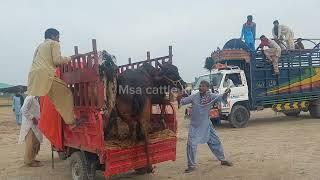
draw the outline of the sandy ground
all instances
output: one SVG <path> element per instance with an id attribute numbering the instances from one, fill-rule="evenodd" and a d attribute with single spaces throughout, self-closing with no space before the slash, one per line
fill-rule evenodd
<path id="1" fill-rule="evenodd" d="M 320 163 L 319 159 L 320 155 L 320 120 L 310 118 L 307 113 L 295 118 L 291 118 L 285 117 L 279 114 L 278 116 L 270 110 L 254 113 L 250 122 L 249 127 L 242 129 L 234 129 L 225 124 L 217 128 L 223 144 L 227 158 L 234 162 L 234 167 L 222 167 L 212 154 L 206 144 L 198 146 L 198 158 L 199 168 L 193 174 L 184 174 L 183 172 L 186 167 L 185 149 L 187 137 L 187 126 L 190 120 L 185 120 L 183 117 L 184 108 L 181 108 L 178 113 L 179 127 L 179 140 L 177 148 L 177 161 L 158 164 L 154 174 L 144 175 L 137 175 L 133 173 L 128 173 L 112 177 L 116 180 L 133 179 L 137 180 L 142 179 L 154 180 L 163 179 L 213 179 L 217 180 L 221 179 L 252 180 L 320 180 Z M 45 141 L 42 145 L 38 160 L 42 161 L 45 166 L 37 168 L 28 168 L 23 165 L 23 159 L 24 145 L 17 145 L 19 130 L 15 123 L 14 118 L 10 107 L 0 107 L 0 179 L 18 180 L 38 180 L 42 179 L 67 180 L 71 179 L 70 171 L 68 161 L 60 161 L 55 153 L 55 169 L 51 169 L 51 152 L 49 142 Z M 102 173 L 98 172 L 97 179 L 103 179 Z"/>

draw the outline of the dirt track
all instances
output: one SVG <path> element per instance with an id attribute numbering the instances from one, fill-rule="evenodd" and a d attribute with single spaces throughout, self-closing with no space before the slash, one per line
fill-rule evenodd
<path id="1" fill-rule="evenodd" d="M 235 129 L 229 128 L 228 124 L 223 124 L 222 127 L 217 128 L 223 143 L 226 155 L 235 165 L 232 167 L 222 167 L 212 154 L 206 144 L 198 147 L 198 157 L 199 169 L 195 172 L 191 174 L 184 174 L 183 172 L 186 167 L 185 149 L 187 136 L 187 128 L 188 120 L 184 120 L 182 115 L 183 109 L 179 109 L 179 140 L 177 152 L 177 160 L 174 162 L 168 162 L 157 165 L 156 173 L 142 176 L 131 173 L 124 174 L 111 178 L 116 180 L 129 179 L 148 179 L 152 180 L 165 179 L 209 179 L 266 180 L 320 180 L 320 163 L 319 159 L 320 155 L 320 120 L 310 118 L 308 114 L 304 114 L 297 118 L 290 118 L 280 115 L 278 116 L 270 110 L 254 113 L 248 127 L 244 129 Z M 0 179 L 19 179 L 23 180 L 32 179 L 42 179 L 69 180 L 71 177 L 68 161 L 59 161 L 55 153 L 55 169 L 51 169 L 51 151 L 48 141 L 42 144 L 40 153 L 37 159 L 43 162 L 44 166 L 37 168 L 28 168 L 23 165 L 23 159 L 24 145 L 17 145 L 19 131 L 15 123 L 11 108 L 5 108 L 1 107 L 0 112 Z M 97 179 L 104 179 L 99 171 Z"/>

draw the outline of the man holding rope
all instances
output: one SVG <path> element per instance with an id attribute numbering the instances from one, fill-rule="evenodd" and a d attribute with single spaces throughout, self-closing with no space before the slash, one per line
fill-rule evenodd
<path id="1" fill-rule="evenodd" d="M 209 83 L 206 81 L 201 81 L 199 88 L 199 92 L 195 94 L 185 98 L 186 94 L 181 100 L 181 105 L 184 105 L 192 103 L 192 115 L 191 122 L 189 128 L 189 132 L 187 146 L 187 151 L 188 167 L 185 171 L 185 173 L 190 173 L 196 169 L 196 157 L 197 145 L 207 143 L 209 147 L 212 152 L 217 158 L 221 163 L 221 165 L 232 166 L 232 163 L 226 160 L 224 154 L 222 144 L 209 118 L 209 111 L 213 103 L 219 101 L 226 101 L 228 96 L 230 92 L 230 89 L 227 89 L 224 94 L 220 95 L 214 94 L 209 91 Z"/>

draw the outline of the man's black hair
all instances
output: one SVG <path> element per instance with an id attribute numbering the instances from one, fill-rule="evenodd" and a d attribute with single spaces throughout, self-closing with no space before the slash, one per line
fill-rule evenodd
<path id="1" fill-rule="evenodd" d="M 50 28 L 46 30 L 45 33 L 45 39 L 50 39 L 55 36 L 58 36 L 60 34 L 58 30 L 53 28 Z"/>
<path id="2" fill-rule="evenodd" d="M 204 80 L 203 80 L 199 83 L 202 84 L 208 87 L 209 89 L 210 85 L 209 82 Z"/>
<path id="3" fill-rule="evenodd" d="M 265 35 L 264 36 L 263 34 L 261 37 L 260 35 L 260 40 L 267 37 Z"/>

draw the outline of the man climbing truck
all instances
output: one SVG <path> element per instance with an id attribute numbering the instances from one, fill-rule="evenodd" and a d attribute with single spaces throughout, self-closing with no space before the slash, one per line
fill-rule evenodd
<path id="1" fill-rule="evenodd" d="M 273 76 L 272 65 L 268 63 L 265 57 L 261 51 L 251 53 L 245 50 L 238 48 L 225 46 L 221 51 L 212 53 L 211 57 L 217 67 L 212 71 L 212 75 L 220 78 L 215 78 L 215 88 L 220 93 L 225 91 L 228 87 L 225 87 L 225 79 L 228 78 L 232 80 L 233 84 L 231 91 L 230 97 L 227 104 L 221 104 L 221 113 L 222 119 L 229 121 L 233 127 L 242 128 L 247 126 L 250 115 L 250 111 L 261 110 L 265 108 L 271 108 L 277 112 L 281 112 L 288 116 L 298 116 L 302 110 L 305 112 L 309 111 L 311 116 L 315 118 L 320 118 L 320 48 L 298 50 L 282 51 L 278 64 L 280 76 Z M 231 40 L 226 44 L 234 44 L 229 42 L 237 40 Z"/>

